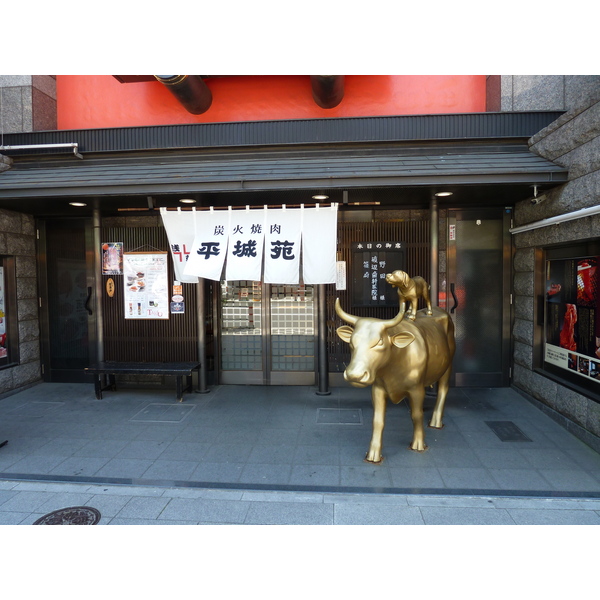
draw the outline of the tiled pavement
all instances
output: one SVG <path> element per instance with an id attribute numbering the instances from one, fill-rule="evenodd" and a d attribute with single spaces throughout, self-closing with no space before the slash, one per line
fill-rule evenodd
<path id="1" fill-rule="evenodd" d="M 175 403 L 173 391 L 128 389 L 105 393 L 103 400 L 95 400 L 92 384 L 42 384 L 0 400 L 0 442 L 8 438 L 8 444 L 0 449 L 0 524 L 30 524 L 45 514 L 69 506 L 92 506 L 101 512 L 103 524 L 600 524 L 600 455 L 571 434 L 512 389 L 454 389 L 450 391 L 442 430 L 426 429 L 427 452 L 417 454 L 408 450 L 412 428 L 406 403 L 389 407 L 384 435 L 384 461 L 380 466 L 362 462 L 370 437 L 372 411 L 368 389 L 333 388 L 330 396 L 317 396 L 311 387 L 270 387 L 220 386 L 205 394 L 186 394 L 184 403 Z M 495 425 L 509 435 L 522 433 L 526 437 L 505 442 L 491 429 Z M 434 398 L 428 398 L 426 416 L 431 412 Z"/>

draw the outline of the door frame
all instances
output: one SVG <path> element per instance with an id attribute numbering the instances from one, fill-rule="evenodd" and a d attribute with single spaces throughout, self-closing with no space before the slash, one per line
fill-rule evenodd
<path id="1" fill-rule="evenodd" d="M 215 346 L 215 363 L 218 384 L 227 385 L 263 385 L 268 386 L 287 385 L 315 385 L 317 380 L 318 358 L 318 302 L 320 290 L 318 285 L 314 285 L 313 306 L 314 310 L 313 319 L 315 357 L 312 371 L 274 371 L 271 367 L 272 348 L 271 317 L 271 284 L 261 283 L 261 358 L 262 370 L 222 370 L 222 320 L 220 294 L 220 282 L 215 282 L 218 284 L 213 286 L 213 320 L 216 325 Z"/>
<path id="2" fill-rule="evenodd" d="M 38 300 L 41 338 L 40 345 L 42 380 L 48 382 L 87 383 L 92 381 L 91 377 L 85 373 L 83 369 L 52 369 L 50 337 L 49 289 L 48 282 L 48 249 L 47 224 L 51 222 L 58 222 L 59 219 L 39 219 L 36 223 L 38 245 L 37 249 L 38 289 L 39 295 Z M 79 217 L 71 219 L 60 218 L 61 222 L 69 221 L 84 227 L 85 260 L 86 266 L 86 286 L 92 289 L 89 304 L 92 314 L 88 316 L 87 322 L 88 328 L 88 364 L 96 361 L 97 348 L 96 339 L 97 333 L 96 310 L 97 304 L 96 291 L 95 263 L 92 222 L 90 218 Z"/>
<path id="3" fill-rule="evenodd" d="M 450 385 L 458 387 L 506 387 L 510 385 L 511 371 L 512 341 L 511 337 L 512 317 L 512 254 L 513 256 L 511 231 L 512 207 L 484 207 L 482 208 L 466 208 L 448 209 L 447 236 L 447 309 L 452 318 L 452 307 L 456 304 L 451 292 L 451 286 L 456 280 L 457 271 L 456 256 L 456 243 L 450 236 L 451 227 L 456 225 L 457 218 L 469 214 L 471 218 L 480 218 L 484 220 L 491 217 L 500 220 L 502 224 L 502 300 L 501 337 L 499 341 L 501 345 L 501 371 L 497 373 L 456 373 L 453 368 Z"/>

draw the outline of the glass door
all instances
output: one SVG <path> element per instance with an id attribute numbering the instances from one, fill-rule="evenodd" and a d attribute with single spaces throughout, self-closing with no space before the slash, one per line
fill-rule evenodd
<path id="1" fill-rule="evenodd" d="M 313 286 L 295 285 L 269 285 L 254 281 L 222 281 L 221 285 L 220 320 L 220 382 L 225 384 L 288 385 L 311 385 L 315 383 L 316 360 L 315 319 L 315 290 Z"/>
<path id="2" fill-rule="evenodd" d="M 449 211 L 448 258 L 448 292 L 447 309 L 455 323 L 456 351 L 453 364 L 453 383 L 457 386 L 476 386 L 497 387 L 509 384 L 510 336 L 510 236 L 508 232 L 510 213 L 499 209 L 481 209 L 477 210 Z"/>
<path id="3" fill-rule="evenodd" d="M 95 329 L 95 300 L 92 293 L 94 284 L 92 239 L 90 222 L 82 219 L 49 221 L 40 224 L 40 259 L 41 325 L 43 333 L 42 358 L 44 380 L 54 382 L 87 382 L 84 368 L 90 365 L 90 351 L 93 345 L 93 333 Z"/>

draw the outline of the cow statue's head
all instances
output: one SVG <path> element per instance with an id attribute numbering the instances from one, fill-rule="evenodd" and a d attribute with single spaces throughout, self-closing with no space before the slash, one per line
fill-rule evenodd
<path id="1" fill-rule="evenodd" d="M 353 326 L 342 326 L 337 329 L 338 336 L 350 345 L 351 353 L 351 360 L 344 373 L 344 378 L 355 387 L 366 387 L 373 383 L 381 369 L 385 367 L 391 358 L 395 348 L 405 348 L 415 340 L 415 336 L 411 332 L 394 329 L 402 322 L 405 313 L 404 302 L 399 313 L 392 320 L 384 320 L 367 317 L 359 317 L 346 313 L 341 307 L 339 299 L 336 299 L 335 306 L 336 312 L 341 319 Z"/>

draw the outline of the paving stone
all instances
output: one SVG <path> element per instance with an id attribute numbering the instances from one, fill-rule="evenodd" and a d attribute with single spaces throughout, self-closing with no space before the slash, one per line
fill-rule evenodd
<path id="1" fill-rule="evenodd" d="M 444 507 L 430 507 L 420 507 L 420 509 L 425 525 L 514 525 L 515 523 L 507 510 L 491 508 L 466 508 Z"/>
<path id="2" fill-rule="evenodd" d="M 222 500 L 196 499 L 172 498 L 160 515 L 159 520 L 167 519 L 172 520 L 182 520 L 211 523 L 227 523 L 242 524 L 251 505 L 249 502 Z"/>
<path id="3" fill-rule="evenodd" d="M 600 517 L 595 511 L 573 510 L 566 509 L 560 510 L 518 509 L 506 509 L 516 524 L 521 525 L 600 525 Z"/>
<path id="4" fill-rule="evenodd" d="M 334 521 L 335 525 L 422 525 L 424 522 L 419 509 L 415 507 L 387 505 L 383 504 L 376 505 L 356 503 L 341 503 L 335 504 Z"/>
<path id="5" fill-rule="evenodd" d="M 9 512 L 25 512 L 30 513 L 35 511 L 49 500 L 55 496 L 55 493 L 45 492 L 25 492 L 18 492 L 16 496 L 12 497 L 1 506 L 2 511 Z"/>
<path id="6" fill-rule="evenodd" d="M 4 512 L 0 510 L 0 525 L 17 525 L 22 524 L 25 519 L 29 516 L 29 513 L 13 512 Z"/>
<path id="7" fill-rule="evenodd" d="M 51 498 L 41 505 L 37 507 L 36 512 L 41 512 L 45 514 L 64 508 L 76 506 L 88 506 L 93 494 L 87 493 L 57 492 Z"/>
<path id="8" fill-rule="evenodd" d="M 273 502 L 266 502 L 256 501 L 249 503 L 249 508 L 243 523 L 249 525 L 328 525 L 333 524 L 333 509 L 332 505 L 308 503 Z"/>
<path id="9" fill-rule="evenodd" d="M 132 497 L 117 514 L 117 518 L 146 519 L 157 519 L 164 509 L 170 502 L 170 498 L 158 497 Z"/>

